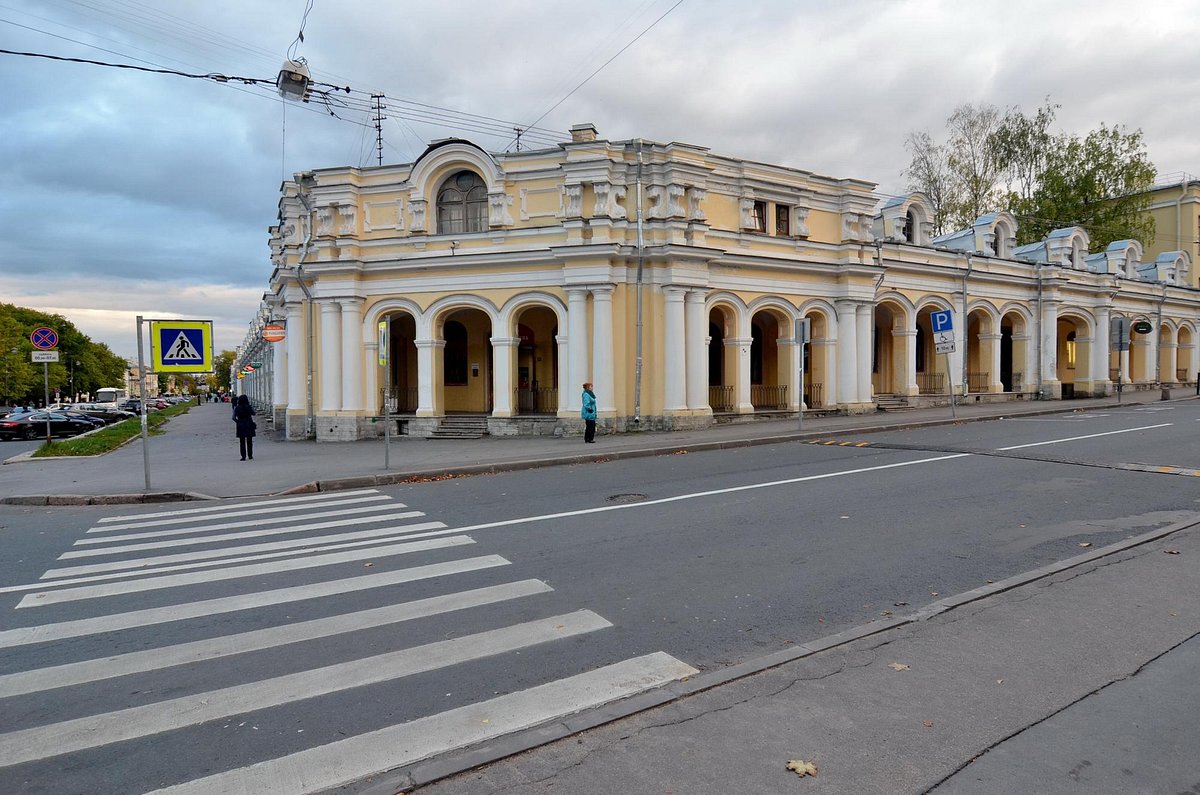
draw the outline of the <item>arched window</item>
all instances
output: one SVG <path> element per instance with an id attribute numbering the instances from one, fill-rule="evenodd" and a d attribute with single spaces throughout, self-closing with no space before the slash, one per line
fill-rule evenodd
<path id="1" fill-rule="evenodd" d="M 906 214 L 903 229 L 903 234 L 906 242 L 911 243 L 916 243 L 915 234 L 917 226 L 913 211 L 909 210 Z"/>
<path id="2" fill-rule="evenodd" d="M 468 337 L 466 328 L 462 323 L 455 321 L 447 321 L 444 328 L 444 337 L 446 344 L 444 350 L 444 385 L 463 385 L 467 384 Z"/>
<path id="3" fill-rule="evenodd" d="M 487 186 L 475 172 L 464 170 L 451 175 L 442 184 L 437 195 L 437 234 L 454 234 L 487 231 Z"/>

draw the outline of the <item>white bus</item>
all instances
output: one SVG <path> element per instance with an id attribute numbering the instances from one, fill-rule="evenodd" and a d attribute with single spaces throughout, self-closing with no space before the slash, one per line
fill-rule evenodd
<path id="1" fill-rule="evenodd" d="M 94 398 L 94 402 L 99 403 L 111 403 L 115 405 L 120 403 L 128 399 L 127 391 L 123 388 L 112 387 L 108 388 L 101 388 L 96 391 Z"/>

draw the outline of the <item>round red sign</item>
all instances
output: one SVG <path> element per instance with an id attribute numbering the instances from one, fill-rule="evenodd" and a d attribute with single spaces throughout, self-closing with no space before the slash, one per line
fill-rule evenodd
<path id="1" fill-rule="evenodd" d="M 283 341 L 286 337 L 286 330 L 284 326 L 272 323 L 268 324 L 263 327 L 262 338 L 266 341 L 273 343 Z"/>

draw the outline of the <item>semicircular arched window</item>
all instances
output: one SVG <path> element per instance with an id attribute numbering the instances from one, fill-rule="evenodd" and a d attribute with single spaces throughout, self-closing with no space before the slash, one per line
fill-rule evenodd
<path id="1" fill-rule="evenodd" d="M 450 175 L 441 185 L 437 193 L 436 209 L 437 213 L 437 234 L 454 234 L 487 231 L 487 187 L 480 176 L 468 170 L 463 170 Z"/>

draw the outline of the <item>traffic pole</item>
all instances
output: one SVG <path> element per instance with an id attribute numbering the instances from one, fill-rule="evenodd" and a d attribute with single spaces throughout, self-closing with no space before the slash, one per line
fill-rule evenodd
<path id="1" fill-rule="evenodd" d="M 142 332 L 143 316 L 137 316 L 137 334 L 138 368 L 140 382 L 138 394 L 140 399 L 141 429 L 143 456 L 145 491 L 150 492 L 151 486 L 150 463 L 148 445 L 148 433 L 147 402 L 145 392 L 146 376 L 144 358 L 143 337 Z"/>
<path id="2" fill-rule="evenodd" d="M 52 438 L 48 384 L 48 363 L 43 362 L 44 378 L 44 410 L 46 414 L 46 442 L 48 446 L 52 443 Z"/>

